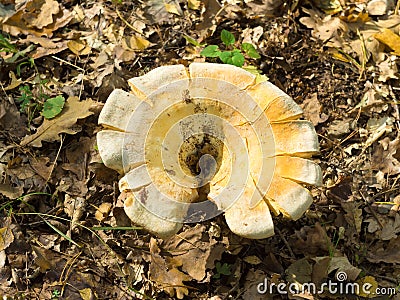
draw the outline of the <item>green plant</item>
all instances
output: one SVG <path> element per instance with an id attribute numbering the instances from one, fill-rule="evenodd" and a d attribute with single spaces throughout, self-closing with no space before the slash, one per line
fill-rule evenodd
<path id="1" fill-rule="evenodd" d="M 240 49 L 235 47 L 235 38 L 233 34 L 228 31 L 224 29 L 221 33 L 221 40 L 225 46 L 227 50 L 221 51 L 218 45 L 209 45 L 203 49 L 200 53 L 201 56 L 213 58 L 217 57 L 224 63 L 234 65 L 239 67 L 243 67 L 245 60 L 245 56 L 252 59 L 256 59 L 260 58 L 260 56 L 253 44 L 247 43 L 243 43 L 240 45 Z"/>
<path id="2" fill-rule="evenodd" d="M 16 47 L 10 43 L 10 41 L 1 34 L 0 35 L 0 52 L 13 53 L 17 53 L 18 51 Z"/>
<path id="3" fill-rule="evenodd" d="M 20 105 L 20 111 L 26 113 L 28 117 L 29 124 L 35 116 L 36 111 L 40 111 L 43 116 L 48 119 L 54 118 L 56 116 L 61 112 L 65 104 L 65 100 L 63 96 L 59 95 L 55 97 L 50 97 L 44 90 L 49 90 L 45 85 L 50 81 L 46 78 L 42 79 L 40 75 L 36 75 L 32 82 L 32 86 L 26 85 L 19 87 L 20 95 L 16 100 Z M 3 60 L 7 63 L 16 64 L 16 72 L 19 77 L 21 74 L 21 67 L 27 64 L 31 67 L 35 68 L 36 73 L 38 73 L 37 69 L 35 65 L 34 59 L 27 56 L 27 53 L 33 50 L 35 46 L 30 46 L 21 51 L 4 36 L 0 33 L 0 52 L 5 52 L 9 56 Z M 21 57 L 22 59 L 16 60 Z"/>
<path id="4" fill-rule="evenodd" d="M 19 50 L 5 37 L 1 34 L 0 35 L 0 52 L 4 52 L 12 55 L 3 60 L 7 63 L 13 63 L 17 64 L 16 69 L 17 75 L 20 76 L 21 74 L 21 66 L 22 66 L 29 63 L 30 67 L 34 67 L 35 66 L 34 61 L 34 59 L 27 56 L 26 54 L 34 49 L 35 48 L 32 44 L 23 50 Z"/>
<path id="5" fill-rule="evenodd" d="M 227 263 L 220 264 L 222 263 L 218 262 L 217 262 L 215 267 L 216 271 L 216 272 L 213 276 L 214 279 L 218 279 L 221 278 L 221 275 L 231 275 L 231 271 L 230 269 L 231 267 L 232 266 Z"/>
<path id="6" fill-rule="evenodd" d="M 20 103 L 20 111 L 23 112 L 27 112 L 32 103 L 33 98 L 33 94 L 30 88 L 30 86 L 26 85 L 19 87 L 19 91 L 21 92 L 21 96 L 20 96 L 15 100 Z"/>
<path id="7" fill-rule="evenodd" d="M 28 116 L 29 123 L 33 119 L 36 111 L 40 111 L 43 116 L 47 119 L 53 118 L 59 114 L 62 110 L 65 104 L 65 100 L 63 96 L 59 95 L 55 97 L 50 97 L 45 93 L 46 85 L 49 80 L 47 79 L 42 79 L 38 76 L 34 81 L 33 88 L 37 87 L 35 95 L 33 91 L 29 85 L 20 86 L 19 90 L 21 94 L 16 100 L 20 105 L 20 111 L 25 112 Z"/>
<path id="8" fill-rule="evenodd" d="M 55 289 L 52 291 L 51 299 L 59 299 L 60 295 L 61 297 L 61 292 L 59 290 Z"/>

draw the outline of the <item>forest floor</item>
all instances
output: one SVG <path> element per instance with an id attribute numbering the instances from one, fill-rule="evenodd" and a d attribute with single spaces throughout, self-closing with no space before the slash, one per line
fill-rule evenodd
<path id="1" fill-rule="evenodd" d="M 400 31 L 399 0 L 378 12 L 366 1 L 341 1 L 197 0 L 101 1 L 7 0 L 0 2 L 0 296 L 4 299 L 357 299 L 365 298 L 400 299 L 400 83 L 399 79 Z M 260 240 L 249 240 L 232 234 L 222 216 L 197 224 L 186 224 L 179 234 L 167 240 L 162 240 L 132 225 L 124 212 L 118 186 L 119 174 L 103 165 L 96 144 L 97 118 L 108 95 L 117 87 L 129 91 L 127 80 L 163 65 L 197 62 L 221 62 L 216 58 L 206 58 L 200 55 L 206 44 L 224 47 L 219 36 L 224 29 L 233 34 L 238 43 L 246 42 L 254 45 L 261 58 L 245 57 L 245 66 L 253 65 L 274 84 L 291 96 L 304 109 L 304 117 L 314 124 L 320 140 L 320 154 L 314 158 L 323 170 L 323 186 L 310 188 L 315 202 L 297 222 L 274 216 L 276 236 Z M 292 293 L 289 289 L 291 283 L 314 283 L 318 289 Z M 343 290 L 348 282 L 367 289 L 352 292 Z M 318 290 L 324 282 L 326 289 Z M 336 291 L 327 287 L 336 285 Z"/>

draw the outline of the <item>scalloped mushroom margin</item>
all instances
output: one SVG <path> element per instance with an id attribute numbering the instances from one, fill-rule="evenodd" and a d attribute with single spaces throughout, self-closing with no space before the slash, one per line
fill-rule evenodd
<path id="1" fill-rule="evenodd" d="M 121 150 L 130 131 L 126 129 L 132 114 L 144 101 L 150 107 L 159 105 L 150 98 L 154 93 L 176 82 L 191 82 L 186 79 L 203 78 L 227 82 L 234 85 L 251 97 L 267 118 L 271 127 L 275 146 L 272 156 L 275 161 L 275 168 L 268 191 L 265 195 L 259 195 L 260 200 L 252 208 L 247 197 L 257 191 L 257 184 L 250 178 L 242 195 L 234 204 L 225 210 L 225 217 L 228 225 L 233 232 L 243 237 L 257 239 L 269 237 L 275 233 L 270 210 L 276 215 L 280 213 L 287 217 L 295 220 L 301 217 L 312 203 L 311 193 L 304 185 L 322 185 L 321 168 L 308 158 L 319 152 L 319 147 L 317 135 L 311 122 L 301 119 L 302 110 L 291 97 L 269 82 L 256 83 L 256 76 L 240 68 L 230 65 L 203 63 L 192 63 L 187 70 L 183 65 L 176 65 L 159 67 L 140 77 L 133 78 L 128 81 L 131 88 L 131 94 L 121 90 L 114 90 L 110 95 L 99 117 L 99 124 L 103 125 L 104 130 L 98 132 L 97 137 L 99 151 L 105 165 L 123 174 L 124 170 Z M 126 178 L 133 175 L 139 167 L 146 164 L 144 157 L 138 154 L 130 164 L 126 174 L 120 181 L 120 190 L 128 195 L 124 207 L 127 214 L 133 222 L 163 238 L 169 237 L 179 231 L 183 224 L 166 220 L 156 216 L 135 199 L 132 192 L 145 189 L 148 182 L 131 186 Z M 187 188 L 180 188 L 169 183 L 164 185 L 171 197 L 178 194 L 178 201 L 191 203 L 196 200 L 197 191 Z M 209 196 L 210 200 L 228 183 L 224 179 L 226 170 L 221 168 L 211 183 Z M 185 89 L 190 89 L 190 83 L 188 86 L 176 87 L 172 90 L 167 90 L 162 96 L 162 101 L 174 101 L 177 95 Z M 256 150 L 248 149 L 250 160 L 250 172 L 261 162 Z M 153 121 L 143 114 L 143 118 L 137 122 L 138 126 Z M 139 154 L 144 142 L 131 143 Z M 170 208 L 170 214 L 185 214 L 175 208 Z M 246 130 L 241 130 L 244 135 Z"/>

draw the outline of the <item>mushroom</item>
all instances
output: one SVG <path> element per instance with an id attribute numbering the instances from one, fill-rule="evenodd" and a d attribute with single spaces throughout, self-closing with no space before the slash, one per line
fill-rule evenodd
<path id="1" fill-rule="evenodd" d="M 311 122 L 300 119 L 303 110 L 288 95 L 267 81 L 257 83 L 254 75 L 240 68 L 231 65 L 204 63 L 193 63 L 187 68 L 182 65 L 161 66 L 142 76 L 128 80 L 131 89 L 130 93 L 117 89 L 110 94 L 99 116 L 99 122 L 104 128 L 97 133 L 98 149 L 105 165 L 123 175 L 119 182 L 119 190 L 125 194 L 124 210 L 132 222 L 164 239 L 178 232 L 184 223 L 197 222 L 211 218 L 223 212 L 229 228 L 235 233 L 246 238 L 259 239 L 274 235 L 274 228 L 271 212 L 275 215 L 281 214 L 294 220 L 299 219 L 312 203 L 311 193 L 304 185 L 321 185 L 322 177 L 320 167 L 308 158 L 318 152 L 319 146 L 316 132 Z"/>

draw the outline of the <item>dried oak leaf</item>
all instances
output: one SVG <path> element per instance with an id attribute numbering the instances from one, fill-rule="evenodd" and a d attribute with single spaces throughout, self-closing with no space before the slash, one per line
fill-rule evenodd
<path id="1" fill-rule="evenodd" d="M 249 15 L 253 17 L 270 16 L 268 17 L 280 15 L 281 14 L 283 10 L 281 9 L 283 4 L 284 4 L 284 1 L 280 0 L 265 0 L 260 4 L 246 1 L 246 5 L 251 8 L 248 11 Z"/>
<path id="2" fill-rule="evenodd" d="M 37 129 L 36 133 L 25 137 L 21 142 L 21 146 L 29 145 L 35 147 L 42 147 L 42 141 L 56 141 L 60 140 L 59 133 L 75 134 L 81 130 L 81 128 L 74 126 L 78 119 L 82 119 L 94 114 L 90 109 L 98 103 L 90 99 L 86 99 L 85 101 L 79 101 L 79 97 L 69 97 L 61 114 L 51 120 L 45 119 L 42 125 Z"/>
<path id="3" fill-rule="evenodd" d="M 394 219 L 390 218 L 386 218 L 387 222 L 384 225 L 381 232 L 380 237 L 383 240 L 389 240 L 395 238 L 397 238 L 397 236 L 400 232 L 400 214 L 396 214 Z"/>
<path id="4" fill-rule="evenodd" d="M 150 20 L 152 24 L 157 23 L 164 23 L 162 22 L 172 23 L 174 20 L 172 14 L 180 16 L 182 15 L 182 11 L 179 4 L 176 0 L 148 0 L 145 9 L 145 14 L 149 21 Z"/>
<path id="5" fill-rule="evenodd" d="M 165 260 L 160 254 L 160 250 L 157 244 L 157 240 L 151 237 L 150 243 L 150 247 L 151 261 L 149 269 L 150 280 L 154 281 L 160 288 L 164 291 L 169 294 L 170 297 L 174 297 L 175 293 L 178 299 L 183 299 L 185 295 L 189 294 L 187 287 L 183 283 L 183 281 L 190 281 L 191 277 L 183 273 L 173 266 L 168 266 Z"/>
<path id="6" fill-rule="evenodd" d="M 361 226 L 363 221 L 362 214 L 362 209 L 358 207 L 360 207 L 361 203 L 352 201 L 348 201 L 344 202 L 340 202 L 343 209 L 346 213 L 345 216 L 344 216 L 346 220 L 350 227 L 349 232 L 359 234 L 361 230 Z"/>
<path id="7" fill-rule="evenodd" d="M 68 24 L 73 17 L 72 13 L 60 5 L 57 1 L 51 0 L 29 0 L 19 7 L 17 11 L 6 19 L 0 25 L 1 30 L 17 37 L 20 34 L 32 34 L 36 36 L 43 36 L 51 37 L 54 31 Z"/>
<path id="8" fill-rule="evenodd" d="M 9 217 L 5 218 L 3 218 L 0 223 L 3 227 L 0 228 L 0 251 L 2 251 L 9 247 L 10 245 L 14 240 L 14 236 L 11 229 L 10 224 L 11 226 L 11 218 Z"/>
<path id="9" fill-rule="evenodd" d="M 309 97 L 305 99 L 301 106 L 302 107 L 304 112 L 304 116 L 313 123 L 314 127 L 320 123 L 327 121 L 328 117 L 326 114 L 322 113 L 322 106 L 318 99 L 318 93 L 314 93 Z"/>
<path id="10" fill-rule="evenodd" d="M 300 18 L 300 23 L 312 29 L 312 36 L 321 40 L 326 41 L 326 45 L 332 47 L 340 47 L 342 50 L 343 44 L 343 39 L 340 33 L 348 31 L 347 24 L 338 17 L 326 16 L 316 11 L 303 8 L 303 12 L 304 11 L 311 16 L 309 17 L 304 17 Z"/>
<path id="11" fill-rule="evenodd" d="M 170 251 L 173 256 L 171 260 L 177 265 L 182 266 L 182 270 L 184 271 L 197 281 L 201 281 L 206 277 L 206 268 L 214 268 L 214 264 L 215 260 L 220 260 L 221 256 L 225 249 L 224 245 L 210 237 L 206 232 L 206 229 L 204 225 L 197 224 L 195 227 L 192 227 L 173 237 L 166 241 L 164 249 Z M 196 260 L 196 264 L 192 263 Z"/>
<path id="12" fill-rule="evenodd" d="M 26 117 L 20 113 L 17 107 L 6 100 L 0 100 L 0 129 L 5 131 L 12 135 L 19 137 L 23 137 L 27 132 L 26 127 Z"/>
<path id="13" fill-rule="evenodd" d="M 26 8 L 27 12 L 25 14 L 23 19 L 31 26 L 40 29 L 51 24 L 53 21 L 53 15 L 60 13 L 60 7 L 58 2 L 53 0 L 48 0 L 44 1 L 31 1 L 27 3 Z M 31 10 L 34 13 L 30 13 Z"/>
<path id="14" fill-rule="evenodd" d="M 400 240 L 400 236 L 399 236 L 395 239 L 391 239 L 389 243 L 388 243 L 386 247 L 383 247 L 384 243 L 380 243 L 375 247 L 368 252 L 367 257 L 368 261 L 372 262 L 373 263 L 377 263 L 381 262 L 397 264 L 400 260 L 400 246 L 399 248 Z"/>
<path id="15" fill-rule="evenodd" d="M 372 156 L 372 170 L 379 170 L 390 175 L 395 175 L 400 173 L 400 139 L 398 138 L 392 141 L 390 141 L 389 137 L 387 137 L 380 141 L 379 140 L 379 144 L 376 148 Z"/>
<path id="16" fill-rule="evenodd" d="M 289 242 L 296 253 L 300 253 L 308 255 L 314 255 L 323 253 L 327 253 L 333 247 L 332 243 L 327 234 L 324 228 L 318 223 L 316 223 L 315 226 L 304 226 L 300 231 L 296 231 L 295 235 L 290 238 Z"/>
<path id="17" fill-rule="evenodd" d="M 391 31 L 390 29 L 385 28 L 381 31 L 373 36 L 380 42 L 384 44 L 394 51 L 391 53 L 397 56 L 400 56 L 400 36 L 397 34 Z"/>

